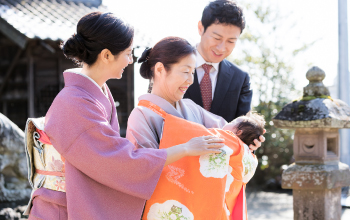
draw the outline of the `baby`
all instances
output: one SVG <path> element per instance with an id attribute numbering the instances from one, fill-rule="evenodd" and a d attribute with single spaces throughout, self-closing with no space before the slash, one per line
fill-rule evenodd
<path id="1" fill-rule="evenodd" d="M 254 142 L 254 138 L 255 139 L 259 140 L 259 135 L 263 135 L 265 122 L 264 117 L 254 112 L 250 111 L 245 115 L 237 118 L 231 122 L 225 125 L 222 129 L 225 130 L 229 130 L 236 134 L 245 144 L 249 146 L 251 144 L 255 146 Z"/>

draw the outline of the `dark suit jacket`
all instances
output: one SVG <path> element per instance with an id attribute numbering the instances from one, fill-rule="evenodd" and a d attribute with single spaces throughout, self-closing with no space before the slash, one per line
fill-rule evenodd
<path id="1" fill-rule="evenodd" d="M 223 117 L 225 120 L 229 122 L 238 117 L 247 113 L 250 109 L 252 97 L 252 91 L 250 88 L 250 78 L 248 74 L 240 69 L 235 65 L 228 61 L 224 59 L 219 65 L 219 69 L 217 81 L 215 89 L 214 96 L 211 107 L 210 112 Z M 188 89 L 183 98 L 189 98 L 199 105 L 203 107 L 203 104 L 199 85 L 198 81 L 197 73 L 194 74 L 194 82 Z"/>

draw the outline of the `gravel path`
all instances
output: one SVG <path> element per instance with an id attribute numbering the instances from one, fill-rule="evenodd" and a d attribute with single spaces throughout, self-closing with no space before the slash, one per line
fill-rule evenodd
<path id="1" fill-rule="evenodd" d="M 247 199 L 248 219 L 251 220 L 293 220 L 293 202 L 292 191 L 287 191 L 273 192 L 255 191 L 251 192 L 247 192 Z M 342 216 L 341 220 L 350 220 L 350 208 L 342 208 Z"/>
<path id="2" fill-rule="evenodd" d="M 253 191 L 251 192 L 247 191 L 248 217 L 249 220 L 293 220 L 293 202 L 292 191 L 286 190 L 282 190 L 277 192 Z M 12 204 L 0 204 L 0 220 L 24 220 L 23 216 L 19 214 L 25 210 L 25 206 L 16 206 Z M 342 208 L 342 216 L 341 220 L 350 220 L 350 208 Z M 8 208 L 4 207 L 11 207 L 14 209 Z"/>

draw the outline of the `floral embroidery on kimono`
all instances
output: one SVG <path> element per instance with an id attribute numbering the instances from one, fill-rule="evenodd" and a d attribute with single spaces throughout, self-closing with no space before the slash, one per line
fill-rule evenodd
<path id="1" fill-rule="evenodd" d="M 149 212 L 147 216 L 147 219 L 152 220 L 194 220 L 194 216 L 193 215 L 188 208 L 179 202 L 175 200 L 167 200 L 167 201 L 161 204 L 160 203 L 156 203 L 152 205 Z"/>
<path id="2" fill-rule="evenodd" d="M 200 156 L 199 160 L 200 164 L 200 170 L 201 174 L 205 177 L 224 178 L 229 172 L 229 163 L 230 157 L 233 153 L 232 149 L 225 145 L 224 147 L 220 149 L 222 152 L 218 154 L 212 153 Z"/>
<path id="3" fill-rule="evenodd" d="M 43 144 L 42 147 L 44 153 L 40 156 L 39 152 L 34 148 L 34 164 L 35 168 L 40 170 L 54 172 L 58 172 L 65 173 L 65 168 L 64 159 L 57 151 L 52 145 L 47 144 Z M 45 175 L 37 173 L 34 173 L 33 184 L 36 188 L 44 187 L 45 188 L 57 191 L 64 192 L 66 191 L 65 182 L 65 177 L 63 176 Z"/>
<path id="4" fill-rule="evenodd" d="M 244 154 L 242 159 L 243 167 L 243 174 L 242 172 L 243 180 L 241 180 L 245 183 L 248 183 L 255 173 L 258 163 L 257 158 L 250 152 L 249 148 L 245 143 L 244 145 Z"/>

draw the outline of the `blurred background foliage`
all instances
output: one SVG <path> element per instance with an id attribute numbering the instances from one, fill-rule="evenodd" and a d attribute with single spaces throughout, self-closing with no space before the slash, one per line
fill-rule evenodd
<path id="1" fill-rule="evenodd" d="M 256 173 L 249 185 L 264 189 L 276 189 L 280 188 L 282 171 L 293 162 L 293 144 L 294 130 L 279 129 L 273 126 L 272 118 L 280 111 L 284 105 L 296 98 L 301 96 L 301 91 L 296 91 L 295 86 L 295 80 L 293 76 L 293 57 L 306 50 L 311 46 L 296 42 L 292 43 L 298 47 L 290 49 L 287 45 L 278 43 L 283 41 L 283 37 L 288 34 L 288 29 L 284 24 L 284 20 L 288 19 L 288 15 L 283 17 L 279 15 L 277 10 L 258 2 L 254 2 L 254 4 L 244 3 L 245 12 L 251 13 L 246 16 L 254 26 L 247 25 L 240 38 L 238 53 L 236 53 L 227 59 L 241 67 L 249 73 L 251 78 L 251 87 L 253 90 L 253 110 L 263 115 L 266 121 L 266 127 L 267 132 L 264 136 L 266 139 L 256 153 L 259 163 Z"/>

